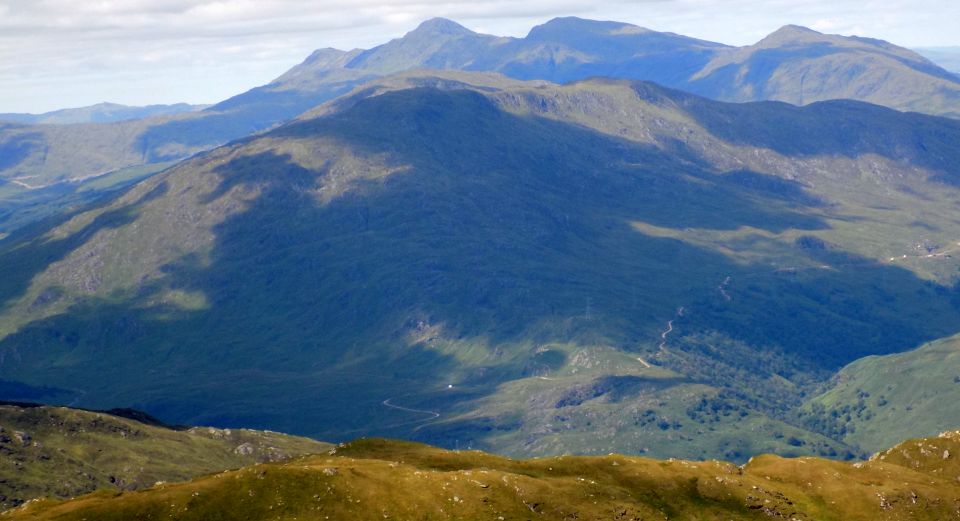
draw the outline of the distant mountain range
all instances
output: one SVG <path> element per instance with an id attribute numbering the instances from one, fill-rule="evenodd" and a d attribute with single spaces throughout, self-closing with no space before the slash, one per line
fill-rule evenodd
<path id="1" fill-rule="evenodd" d="M 562 83 L 597 76 L 651 81 L 719 100 L 737 102 L 775 100 L 800 105 L 832 99 L 853 99 L 910 111 L 960 117 L 960 80 L 913 51 L 879 40 L 828 35 L 798 26 L 786 26 L 754 45 L 738 48 L 668 33 L 657 32 L 625 23 L 592 21 L 576 18 L 559 18 L 532 29 L 526 38 L 504 38 L 478 34 L 446 19 L 431 19 L 403 37 L 367 51 L 324 51 L 278 80 L 281 84 L 296 78 L 315 78 L 333 69 L 363 71 L 383 75 L 420 68 L 499 72 L 516 79 L 542 79 Z"/>
<path id="2" fill-rule="evenodd" d="M 1 250 L 0 379 L 9 382 L 4 396 L 94 407 L 132 406 L 180 423 L 269 428 L 336 441 L 374 433 L 517 455 L 617 452 L 740 460 L 761 452 L 854 457 L 864 452 L 857 440 L 835 429 L 828 410 L 807 405 L 843 366 L 866 356 L 902 352 L 960 330 L 955 251 L 960 229 L 951 215 L 960 194 L 960 121 L 897 111 L 860 102 L 835 100 L 802 107 L 773 102 L 728 104 L 643 82 L 597 78 L 565 85 L 512 80 L 497 74 L 448 71 L 392 75 L 305 113 L 295 121 L 191 159 L 137 184 L 123 195 L 9 237 Z"/>
<path id="3" fill-rule="evenodd" d="M 170 105 L 152 105 L 141 107 L 129 106 L 111 103 L 100 103 L 100 104 L 79 108 L 63 109 L 40 114 L 0 113 L 0 121 L 29 124 L 69 124 L 92 123 L 109 123 L 158 116 L 198 111 L 208 107 L 204 105 L 191 105 L 183 103 Z"/>
<path id="4" fill-rule="evenodd" d="M 497 72 L 516 79 L 540 79 L 563 83 L 595 76 L 651 81 L 716 99 L 736 102 L 774 100 L 803 104 L 832 99 L 855 99 L 899 109 L 960 118 L 960 79 L 913 52 L 879 40 L 828 35 L 789 25 L 752 46 L 736 48 L 668 33 L 657 32 L 624 23 L 559 18 L 532 29 L 526 38 L 508 38 L 477 34 L 447 19 L 431 19 L 405 36 L 369 50 L 321 50 L 274 81 L 199 112 L 183 112 L 157 117 L 102 125 L 65 127 L 0 125 L 0 181 L 33 188 L 94 176 L 138 165 L 177 160 L 276 125 L 377 77 L 423 68 Z"/>
<path id="5" fill-rule="evenodd" d="M 952 72 L 956 75 L 960 75 L 960 47 L 937 47 L 933 48 L 922 48 L 915 51 L 944 68 Z"/>

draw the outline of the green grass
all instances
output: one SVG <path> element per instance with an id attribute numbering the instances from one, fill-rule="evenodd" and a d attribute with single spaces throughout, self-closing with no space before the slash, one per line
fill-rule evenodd
<path id="1" fill-rule="evenodd" d="M 877 450 L 890 444 L 890 440 L 908 436 L 931 435 L 948 430 L 960 412 L 960 337 L 951 337 L 936 341 L 909 352 L 893 355 L 868 357 L 857 361 L 840 371 L 827 391 L 809 401 L 804 409 L 810 422 L 835 430 L 838 438 L 870 450 Z"/>

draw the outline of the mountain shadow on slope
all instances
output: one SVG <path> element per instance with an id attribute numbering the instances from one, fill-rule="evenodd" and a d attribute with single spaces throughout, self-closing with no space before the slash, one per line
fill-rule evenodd
<path id="1" fill-rule="evenodd" d="M 783 275 L 764 265 L 744 265 L 720 253 L 674 239 L 641 234 L 630 223 L 641 222 L 669 228 L 816 230 L 827 226 L 806 204 L 817 204 L 775 178 L 756 173 L 727 177 L 702 168 L 683 156 L 601 134 L 577 125 L 503 112 L 478 92 L 411 89 L 364 99 L 342 113 L 290 125 L 235 146 L 242 153 L 214 169 L 215 183 L 197 173 L 205 157 L 162 175 L 145 197 L 112 211 L 67 238 L 5 252 L 10 266 L 8 301 L 23 291 L 38 269 L 97 236 L 97 230 L 135 225 L 146 235 L 157 223 L 144 218 L 146 207 L 163 204 L 175 214 L 240 207 L 214 228 L 215 240 L 210 253 L 188 252 L 162 267 L 162 275 L 129 290 L 80 298 L 62 313 L 32 322 L 0 341 L 0 375 L 30 384 L 46 382 L 74 390 L 77 404 L 89 407 L 127 405 L 179 423 L 263 427 L 337 440 L 365 434 L 408 435 L 429 411 L 454 411 L 496 391 L 497 384 L 524 376 L 526 347 L 550 342 L 612 346 L 646 356 L 654 353 L 662 326 L 678 306 L 688 306 L 688 319 L 677 326 L 688 333 L 716 333 L 751 346 L 727 365 L 774 374 L 819 374 L 865 355 L 900 351 L 955 330 L 960 319 L 942 290 L 905 270 L 837 252 L 818 252 L 842 269 Z M 392 174 L 369 178 L 363 169 L 346 173 L 330 165 L 342 154 L 383 160 Z M 750 282 L 734 302 L 726 303 L 714 289 L 726 277 Z M 294 143 L 307 148 L 315 166 L 307 168 L 269 143 Z M 324 182 L 347 175 L 344 190 L 326 201 L 316 198 Z M 782 366 L 758 367 L 757 350 L 782 354 Z M 164 297 L 172 292 L 200 296 L 200 305 L 182 306 Z M 418 413 L 388 408 L 383 402 L 398 397 Z M 740 382 L 720 378 L 714 384 L 735 389 Z"/>

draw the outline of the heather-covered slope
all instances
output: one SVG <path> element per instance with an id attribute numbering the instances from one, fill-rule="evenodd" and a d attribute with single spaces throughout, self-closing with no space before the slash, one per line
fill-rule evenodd
<path id="1" fill-rule="evenodd" d="M 871 461 L 853 464 L 813 458 L 789 459 L 763 455 L 741 467 L 721 462 L 660 461 L 613 455 L 598 457 L 557 457 L 523 461 L 508 460 L 478 452 L 449 452 L 413 444 L 379 440 L 361 440 L 337 448 L 333 454 L 307 457 L 280 464 L 264 464 L 202 478 L 186 484 L 158 486 L 142 492 L 94 494 L 63 503 L 38 502 L 8 513 L 7 519 L 193 520 L 286 519 L 464 519 L 636 520 L 655 519 L 690 520 L 754 520 L 777 519 L 830 521 L 929 520 L 957 519 L 956 443 L 954 433 L 948 437 L 908 442 Z"/>
<path id="2" fill-rule="evenodd" d="M 29 500 L 48 496 L 64 499 L 100 490 L 134 490 L 153 486 L 159 481 L 183 481 L 197 476 L 266 461 L 279 461 L 306 454 L 326 452 L 330 445 L 303 438 L 243 429 L 225 430 L 206 428 L 171 428 L 135 411 L 125 410 L 94 412 L 63 408 L 20 405 L 0 403 L 0 510 L 15 507 Z"/>
<path id="3" fill-rule="evenodd" d="M 903 351 L 960 330 L 952 285 L 958 269 L 951 248 L 960 232 L 946 209 L 955 205 L 960 123 L 846 101 L 801 108 L 775 103 L 728 105 L 642 83 L 593 81 L 564 86 L 453 73 L 390 78 L 264 135 L 207 153 L 139 184 L 124 195 L 51 228 L 15 239 L 2 249 L 0 378 L 22 384 L 7 393 L 92 407 L 130 405 L 181 423 L 263 427 L 336 440 L 371 434 L 411 437 L 445 445 L 483 447 L 512 454 L 610 451 L 741 460 L 758 452 L 852 456 L 860 449 L 804 428 L 793 414 L 804 398 L 837 369 L 862 356 Z"/>

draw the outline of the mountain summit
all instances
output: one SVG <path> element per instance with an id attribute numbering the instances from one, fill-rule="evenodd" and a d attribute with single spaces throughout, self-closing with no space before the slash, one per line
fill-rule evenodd
<path id="1" fill-rule="evenodd" d="M 880 40 L 825 34 L 800 26 L 788 25 L 778 30 L 754 45 L 718 52 L 712 60 L 692 76 L 684 88 L 713 98 L 740 102 L 766 100 L 778 100 L 800 105 L 832 99 L 854 99 L 905 110 L 960 117 L 960 81 L 954 76 L 912 51 Z"/>
<path id="2" fill-rule="evenodd" d="M 422 22 L 416 29 L 406 34 L 405 38 L 409 38 L 439 36 L 464 36 L 477 34 L 454 21 L 445 18 L 437 17 Z"/>
<path id="3" fill-rule="evenodd" d="M 756 45 L 761 45 L 764 41 L 771 45 L 781 45 L 785 43 L 808 43 L 820 40 L 824 37 L 824 34 L 806 27 L 797 25 L 790 24 L 782 27 L 767 36 Z"/>
<path id="4" fill-rule="evenodd" d="M 558 17 L 531 29 L 527 36 L 527 40 L 550 40 L 563 41 L 570 38 L 576 38 L 585 34 L 597 34 L 606 35 L 627 34 L 645 32 L 651 32 L 647 29 L 627 23 L 608 21 L 600 21 L 585 19 L 577 17 Z"/>

